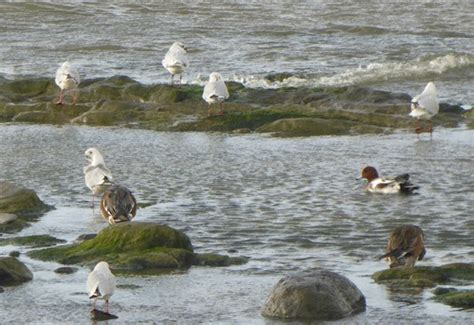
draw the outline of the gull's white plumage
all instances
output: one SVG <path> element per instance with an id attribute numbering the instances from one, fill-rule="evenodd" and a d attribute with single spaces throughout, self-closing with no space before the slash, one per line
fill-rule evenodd
<path id="1" fill-rule="evenodd" d="M 83 168 L 85 178 L 85 182 L 88 188 L 92 191 L 93 195 L 102 194 L 108 187 L 112 185 L 112 175 L 109 169 L 105 165 L 103 157 L 97 148 L 90 148 L 85 151 L 86 160 L 87 158 L 91 163 Z"/>
<path id="2" fill-rule="evenodd" d="M 76 88 L 80 82 L 80 76 L 78 71 L 69 61 L 65 61 L 57 71 L 55 79 L 56 84 L 63 90 L 68 90 Z"/>
<path id="3" fill-rule="evenodd" d="M 438 101 L 436 88 L 433 82 L 429 82 L 426 86 L 422 93 L 417 95 L 412 99 L 411 104 L 411 111 L 409 115 L 416 118 L 421 119 L 430 119 L 439 112 L 439 105 Z"/>
<path id="4" fill-rule="evenodd" d="M 174 42 L 171 46 L 162 61 L 162 65 L 170 72 L 171 76 L 171 83 L 173 83 L 173 76 L 179 74 L 181 79 L 182 74 L 189 65 L 187 54 L 187 50 L 184 45 L 180 42 Z"/>
<path id="5" fill-rule="evenodd" d="M 106 304 L 106 312 L 108 312 L 108 302 L 115 291 L 116 285 L 115 277 L 110 270 L 107 262 L 101 261 L 94 267 L 93 271 L 89 273 L 87 280 L 87 289 L 90 299 L 94 299 L 93 307 L 95 310 L 95 305 L 96 299 L 101 299 L 105 300 Z"/>
<path id="6" fill-rule="evenodd" d="M 208 116 L 212 115 L 211 114 L 211 104 L 220 103 L 220 115 L 224 114 L 224 112 L 222 104 L 225 100 L 229 98 L 229 93 L 225 83 L 221 75 L 216 72 L 212 72 L 209 77 L 209 82 L 205 86 L 203 91 L 202 98 L 209 104 L 208 111 Z"/>
<path id="7" fill-rule="evenodd" d="M 205 85 L 202 97 L 208 104 L 220 103 L 224 101 L 229 98 L 228 90 L 224 81 L 221 75 L 216 72 L 212 72 L 209 77 L 209 82 Z"/>
<path id="8" fill-rule="evenodd" d="M 77 91 L 75 90 L 78 86 L 80 82 L 80 78 L 78 70 L 72 65 L 71 65 L 69 61 L 65 61 L 60 68 L 57 69 L 55 80 L 56 83 L 61 89 L 58 100 L 55 103 L 58 105 L 62 105 L 65 103 L 64 99 L 65 91 L 72 91 L 72 105 L 75 105 L 77 101 Z"/>

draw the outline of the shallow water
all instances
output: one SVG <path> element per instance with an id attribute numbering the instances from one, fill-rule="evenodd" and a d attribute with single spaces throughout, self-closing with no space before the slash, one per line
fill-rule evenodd
<path id="1" fill-rule="evenodd" d="M 422 227 L 426 234 L 427 256 L 420 266 L 471 260 L 474 253 L 472 238 L 474 224 L 472 220 L 474 180 L 470 177 L 474 160 L 474 131 L 461 129 L 437 129 L 432 138 L 407 133 L 384 136 L 323 137 L 279 139 L 254 135 L 233 136 L 201 133 L 160 133 L 143 130 L 80 127 L 67 125 L 61 127 L 1 124 L 0 129 L 0 177 L 35 189 L 44 201 L 57 207 L 31 227 L 21 231 L 21 235 L 46 233 L 71 241 L 81 234 L 98 231 L 107 225 L 90 210 L 90 194 L 83 181 L 82 166 L 85 162 L 83 152 L 92 145 L 100 148 L 116 180 L 128 186 L 135 194 L 139 202 L 151 205 L 138 211 L 136 220 L 164 223 L 184 231 L 191 239 L 196 251 L 248 256 L 251 260 L 246 265 L 221 268 L 194 268 L 181 274 L 144 277 L 140 276 L 118 277 L 118 284 L 138 286 L 118 289 L 111 302 L 111 311 L 120 317 L 116 323 L 138 322 L 179 323 L 274 323 L 261 317 L 259 311 L 272 286 L 287 273 L 321 267 L 342 273 L 355 282 L 367 298 L 367 312 L 340 323 L 398 323 L 402 322 L 465 323 L 472 321 L 472 313 L 455 310 L 430 300 L 431 291 L 399 293 L 372 282 L 369 275 L 386 267 L 384 261 L 375 261 L 373 257 L 382 253 L 390 230 L 401 223 L 415 223 Z M 52 271 L 60 265 L 32 260 L 22 254 L 21 258 L 34 272 L 34 281 L 16 288 L 8 288 L 0 297 L 2 323 L 24 322 L 53 323 L 87 323 L 90 305 L 85 292 L 86 268 L 73 275 L 58 275 Z M 384 175 L 409 172 L 414 183 L 421 187 L 419 196 L 380 196 L 364 193 L 360 182 L 355 179 L 365 164 L 375 165 Z M 23 253 L 28 249 L 8 246 L 0 248 L 1 255 L 17 248 Z"/>
<path id="2" fill-rule="evenodd" d="M 203 83 L 212 71 L 221 72 L 226 80 L 238 80 L 251 87 L 363 85 L 395 91 L 401 91 L 414 95 L 420 93 L 428 81 L 435 81 L 442 100 L 455 103 L 474 104 L 474 91 L 471 83 L 474 78 L 474 34 L 472 26 L 473 1 L 305 1 L 297 3 L 285 1 L 228 1 L 220 3 L 197 1 L 193 2 L 169 1 L 130 4 L 79 2 L 65 4 L 51 3 L 0 3 L 0 74 L 12 78 L 28 75 L 53 77 L 58 65 L 67 59 L 78 64 L 83 78 L 102 77 L 124 74 L 146 83 L 169 82 L 169 76 L 160 62 L 172 42 L 180 40 L 190 48 L 190 67 L 185 76 L 187 82 Z M 287 79 L 283 84 L 267 82 L 263 77 L 272 72 L 290 72 L 300 77 Z"/>

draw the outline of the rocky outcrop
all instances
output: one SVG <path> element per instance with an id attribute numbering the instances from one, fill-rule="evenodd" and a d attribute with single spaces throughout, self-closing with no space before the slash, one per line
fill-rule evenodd
<path id="1" fill-rule="evenodd" d="M 16 185 L 7 181 L 0 181 L 0 214 L 2 222 L 0 222 L 0 232 L 14 232 L 20 230 L 36 219 L 44 213 L 52 208 L 41 201 L 34 191 L 21 186 Z"/>
<path id="2" fill-rule="evenodd" d="M 231 97 L 224 105 L 227 114 L 223 116 L 207 117 L 206 103 L 201 98 L 203 87 L 196 85 L 182 85 L 172 87 L 164 84 L 152 85 L 145 85 L 125 76 L 116 76 L 109 78 L 101 78 L 85 80 L 81 83 L 79 90 L 79 104 L 75 105 L 55 106 L 54 101 L 58 91 L 52 80 L 41 78 L 10 81 L 3 79 L 0 83 L 0 121 L 9 122 L 47 123 L 56 124 L 72 123 L 105 126 L 114 125 L 165 131 L 204 131 L 237 132 L 241 130 L 267 132 L 280 136 L 296 136 L 337 134 L 356 134 L 390 132 L 396 129 L 413 127 L 414 121 L 408 116 L 411 97 L 405 94 L 393 93 L 361 87 L 319 88 L 280 88 L 276 89 L 246 88 L 241 84 L 234 82 L 227 83 Z M 465 120 L 463 109 L 459 106 L 441 103 L 440 112 L 433 120 L 435 125 L 454 127 Z M 270 76 L 271 81 L 289 77 L 285 74 Z"/>
<path id="3" fill-rule="evenodd" d="M 18 285 L 33 279 L 33 275 L 31 271 L 24 264 L 14 257 L 0 257 L 0 286 L 9 286 Z"/>
<path id="4" fill-rule="evenodd" d="M 223 266 L 243 263 L 247 260 L 240 258 L 231 258 L 224 256 L 212 254 L 195 254 L 189 238 L 183 233 L 165 225 L 141 222 L 129 222 L 109 226 L 100 232 L 97 236 L 78 243 L 32 251 L 27 254 L 34 258 L 49 261 L 56 261 L 63 264 L 75 264 L 92 266 L 103 260 L 108 262 L 113 270 L 118 272 L 139 273 L 161 273 L 178 269 L 186 269 L 193 265 Z"/>
<path id="5" fill-rule="evenodd" d="M 316 320 L 332 320 L 341 319 L 365 311 L 366 305 L 364 296 L 356 286 L 349 280 L 343 276 L 333 272 L 325 270 L 320 270 L 309 273 L 290 275 L 280 280 L 272 290 L 263 307 L 262 312 L 263 316 L 285 320 L 311 321 Z"/>
<path id="6" fill-rule="evenodd" d="M 58 239 L 49 235 L 33 235 L 31 236 L 15 237 L 0 239 L 0 246 L 5 245 L 27 246 L 30 247 L 40 247 L 53 246 L 60 243 L 65 243 L 65 240 Z"/>

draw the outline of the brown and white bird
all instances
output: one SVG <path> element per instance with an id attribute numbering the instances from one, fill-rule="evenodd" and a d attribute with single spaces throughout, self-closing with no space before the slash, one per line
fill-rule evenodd
<path id="1" fill-rule="evenodd" d="M 171 86 L 173 84 L 174 75 L 180 74 L 180 84 L 182 79 L 182 74 L 184 73 L 185 69 L 189 67 L 189 63 L 187 55 L 187 49 L 182 42 L 176 42 L 171 45 L 162 62 L 163 67 L 166 68 L 171 75 Z"/>
<path id="2" fill-rule="evenodd" d="M 216 72 L 212 72 L 209 77 L 209 82 L 205 86 L 203 92 L 202 98 L 208 103 L 208 116 L 211 116 L 211 105 L 218 103 L 220 106 L 220 115 L 224 115 L 223 102 L 229 98 L 229 93 L 225 83 L 221 75 Z"/>
<path id="3" fill-rule="evenodd" d="M 365 187 L 367 191 L 374 193 L 390 194 L 394 193 L 398 193 L 411 194 L 420 187 L 414 186 L 409 180 L 410 175 L 406 173 L 393 177 L 379 177 L 377 170 L 371 166 L 367 166 L 362 170 L 360 178 L 367 179 L 368 183 Z"/>
<path id="4" fill-rule="evenodd" d="M 64 105 L 64 96 L 66 91 L 72 91 L 72 105 L 75 105 L 77 102 L 77 93 L 76 89 L 80 82 L 80 78 L 78 70 L 68 61 L 65 61 L 60 68 L 56 71 L 55 82 L 61 89 L 58 100 L 56 102 L 57 105 Z"/>
<path id="5" fill-rule="evenodd" d="M 103 299 L 105 302 L 105 312 L 108 313 L 109 301 L 115 290 L 116 284 L 115 277 L 110 270 L 108 263 L 104 261 L 100 261 L 94 268 L 93 271 L 89 273 L 87 280 L 87 289 L 90 299 L 94 299 L 93 302 L 93 311 L 96 307 L 95 305 L 97 299 Z"/>
<path id="6" fill-rule="evenodd" d="M 114 224 L 122 222 L 129 222 L 135 217 L 137 209 L 137 205 L 136 200 L 132 193 L 126 187 L 119 185 L 113 185 L 104 192 L 101 200 L 100 207 L 100 211 L 103 218 L 107 220 L 110 224 Z"/>
<path id="7" fill-rule="evenodd" d="M 426 250 L 424 246 L 424 234 L 420 227 L 413 225 L 404 225 L 397 227 L 391 232 L 386 248 L 386 253 L 378 258 L 380 259 L 384 258 L 390 262 L 390 268 L 402 266 L 413 267 L 417 260 L 422 260 L 426 253 Z"/>

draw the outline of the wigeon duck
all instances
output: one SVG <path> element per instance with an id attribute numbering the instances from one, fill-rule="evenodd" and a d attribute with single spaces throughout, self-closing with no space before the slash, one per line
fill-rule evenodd
<path id="1" fill-rule="evenodd" d="M 438 101 L 436 88 L 433 82 L 429 82 L 422 93 L 415 96 L 411 101 L 411 111 L 409 115 L 417 119 L 416 133 L 427 132 L 432 133 L 433 127 L 431 118 L 438 113 L 439 109 L 439 105 Z M 420 125 L 420 120 L 429 120 L 429 128 L 422 128 Z"/>
<path id="2" fill-rule="evenodd" d="M 55 83 L 61 88 L 60 92 L 59 97 L 55 104 L 58 105 L 64 105 L 64 97 L 65 91 L 69 91 L 69 90 L 73 91 L 77 88 L 80 82 L 80 78 L 78 70 L 66 60 L 62 65 L 62 66 L 58 68 L 55 78 Z M 76 91 L 74 91 L 72 97 L 72 104 L 75 105 L 77 101 L 77 95 Z"/>
<path id="3" fill-rule="evenodd" d="M 362 170 L 361 177 L 367 179 L 368 183 L 366 186 L 366 190 L 373 193 L 384 193 L 382 194 L 400 193 L 411 194 L 420 187 L 414 186 L 409 180 L 409 174 L 402 174 L 395 177 L 379 177 L 377 170 L 371 166 L 367 166 Z"/>
<path id="4" fill-rule="evenodd" d="M 208 116 L 212 115 L 211 114 L 211 104 L 218 103 L 220 104 L 220 115 L 224 115 L 223 102 L 229 98 L 229 93 L 225 83 L 221 75 L 216 72 L 212 72 L 209 77 L 209 81 L 204 88 L 202 97 L 208 104 Z"/>
<path id="5" fill-rule="evenodd" d="M 116 288 L 116 284 L 115 277 L 110 270 L 107 262 L 101 261 L 94 267 L 93 271 L 89 273 L 87 280 L 87 288 L 90 299 L 94 299 L 93 302 L 93 310 L 95 310 L 96 299 L 101 299 L 105 300 L 105 312 L 108 313 L 108 307 L 110 298 L 113 294 Z"/>
<path id="6" fill-rule="evenodd" d="M 413 225 L 403 225 L 396 228 L 391 232 L 386 248 L 386 254 L 380 256 L 380 259 L 385 258 L 390 264 L 390 268 L 401 266 L 413 267 L 417 260 L 422 260 L 426 252 L 424 245 L 424 234 L 420 227 Z"/>
<path id="7" fill-rule="evenodd" d="M 126 187 L 118 185 L 113 185 L 104 192 L 100 205 L 100 210 L 102 217 L 106 220 L 111 224 L 131 221 L 135 217 L 137 209 L 137 205 L 135 197 L 133 195 Z"/>
<path id="8" fill-rule="evenodd" d="M 173 81 L 174 75 L 180 74 L 180 84 L 182 79 L 182 75 L 185 70 L 189 65 L 187 54 L 187 49 L 182 42 L 176 42 L 171 45 L 162 62 L 163 67 L 166 68 L 171 75 L 171 85 L 173 85 Z"/>
<path id="9" fill-rule="evenodd" d="M 90 165 L 84 166 L 83 170 L 85 178 L 85 183 L 88 188 L 92 191 L 93 198 L 92 199 L 92 203 L 94 206 L 94 196 L 103 193 L 106 189 L 112 185 L 112 175 L 110 171 L 106 166 L 102 155 L 97 148 L 90 148 L 85 151 L 85 156 L 88 161 Z"/>

